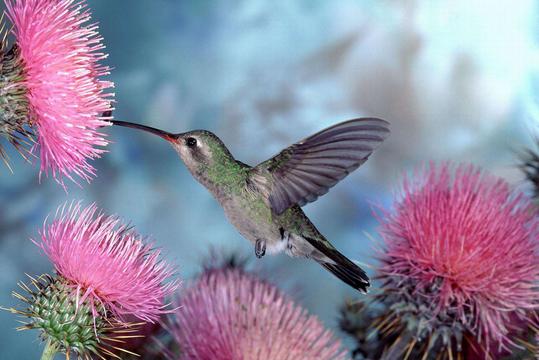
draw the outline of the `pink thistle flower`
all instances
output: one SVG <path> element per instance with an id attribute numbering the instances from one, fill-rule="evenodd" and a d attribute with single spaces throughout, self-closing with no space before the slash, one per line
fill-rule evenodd
<path id="1" fill-rule="evenodd" d="M 205 272 L 179 300 L 171 332 L 185 358 L 203 360 L 207 359 L 218 360 L 243 359 L 247 360 L 322 359 L 346 359 L 344 352 L 340 350 L 340 343 L 320 322 L 315 316 L 309 316 L 307 312 L 288 298 L 274 286 L 253 276 L 237 268 L 224 268 Z"/>
<path id="2" fill-rule="evenodd" d="M 383 282 L 383 292 L 378 298 L 391 306 L 391 314 L 383 315 L 387 324 L 397 318 L 401 326 L 411 332 L 414 339 L 407 351 L 410 355 L 415 344 L 428 352 L 440 346 L 462 352 L 462 339 L 472 336 L 488 357 L 493 355 L 491 348 L 496 347 L 495 352 L 518 345 L 511 335 L 536 321 L 532 313 L 539 303 L 539 265 L 538 220 L 532 204 L 522 193 L 512 190 L 504 180 L 484 173 L 474 166 L 459 165 L 453 170 L 448 163 L 415 173 L 415 181 L 405 179 L 402 193 L 393 213 L 386 214 L 382 220 L 381 231 L 386 250 L 381 254 L 379 276 Z"/>
<path id="3" fill-rule="evenodd" d="M 121 319 L 130 314 L 142 320 L 151 322 L 157 320 L 161 314 L 170 312 L 162 301 L 176 289 L 178 284 L 174 281 L 164 285 L 164 281 L 174 273 L 166 263 L 158 259 L 160 254 L 159 250 L 152 250 L 152 245 L 144 243 L 143 239 L 128 226 L 121 224 L 118 218 L 104 215 L 98 211 L 94 204 L 82 210 L 79 203 L 66 208 L 65 205 L 57 211 L 56 219 L 51 224 L 45 224 L 41 235 L 42 241 L 38 244 L 54 264 L 57 273 L 68 281 L 74 289 L 81 302 L 88 300 L 94 310 L 98 306 L 103 306 Z"/>
<path id="4" fill-rule="evenodd" d="M 104 135 L 96 131 L 101 127 L 111 125 L 106 121 L 110 116 L 103 115 L 111 110 L 111 98 L 113 94 L 105 91 L 113 86 L 112 82 L 98 79 L 109 74 L 109 68 L 98 63 L 108 55 L 102 52 L 104 46 L 97 30 L 97 25 L 87 23 L 92 19 L 85 0 L 8 0 L 6 4 L 8 17 L 12 21 L 17 50 L 22 61 L 23 80 L 20 76 L 14 78 L 10 86 L 20 86 L 21 81 L 26 89 L 25 99 L 29 104 L 28 113 L 14 112 L 13 117 L 24 116 L 19 123 L 26 123 L 37 129 L 41 163 L 41 171 L 48 175 L 49 171 L 58 182 L 62 184 L 62 175 L 74 181 L 72 173 L 87 181 L 95 175 L 95 170 L 87 160 L 98 158 L 105 150 L 98 148 L 107 145 Z"/>

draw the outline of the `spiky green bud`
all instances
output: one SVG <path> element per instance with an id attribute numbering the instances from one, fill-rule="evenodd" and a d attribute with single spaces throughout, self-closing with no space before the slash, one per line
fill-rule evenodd
<path id="1" fill-rule="evenodd" d="M 36 279 L 30 277 L 33 288 L 23 283 L 18 285 L 28 293 L 24 295 L 14 293 L 15 297 L 25 302 L 28 307 L 24 310 L 8 309 L 12 312 L 23 315 L 29 319 L 28 323 L 18 329 L 20 330 L 33 329 L 41 329 L 41 337 L 51 343 L 60 352 L 66 353 L 74 352 L 84 359 L 90 359 L 94 355 L 101 359 L 105 356 L 119 357 L 115 354 L 115 350 L 129 352 L 119 347 L 130 334 L 136 332 L 139 328 L 118 321 L 112 318 L 104 309 L 94 308 L 85 301 L 81 301 L 82 293 L 77 294 L 76 290 L 63 278 L 59 276 L 54 278 L 48 275 L 43 275 Z"/>
<path id="2" fill-rule="evenodd" d="M 52 280 L 43 286 L 41 290 L 32 294 L 32 298 L 28 309 L 32 316 L 33 321 L 31 325 L 34 328 L 41 329 L 47 336 L 52 338 L 64 349 L 71 349 L 80 354 L 91 352 L 97 352 L 100 337 L 104 334 L 106 326 L 103 321 L 103 317 L 98 315 L 95 318 L 95 326 L 91 308 L 85 303 L 78 304 L 77 299 L 73 294 L 73 289 L 68 286 L 62 278 Z"/>

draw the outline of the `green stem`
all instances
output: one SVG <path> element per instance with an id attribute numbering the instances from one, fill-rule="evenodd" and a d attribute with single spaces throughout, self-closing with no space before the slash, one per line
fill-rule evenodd
<path id="1" fill-rule="evenodd" d="M 58 348 L 56 344 L 49 338 L 48 338 L 44 349 L 41 358 L 41 360 L 53 360 L 57 352 Z"/>

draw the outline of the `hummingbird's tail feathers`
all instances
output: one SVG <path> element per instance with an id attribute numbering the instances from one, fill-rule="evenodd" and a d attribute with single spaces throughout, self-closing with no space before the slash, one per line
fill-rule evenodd
<path id="1" fill-rule="evenodd" d="M 321 257 L 313 257 L 318 263 L 337 277 L 352 287 L 363 293 L 367 293 L 370 285 L 369 279 L 365 271 L 332 247 L 328 247 L 325 242 L 310 238 L 305 237 L 306 240 L 317 250 L 325 256 Z"/>
<path id="2" fill-rule="evenodd" d="M 320 261 L 318 261 L 321 265 L 340 279 L 352 287 L 363 293 L 367 293 L 370 283 L 368 277 L 364 271 L 359 267 L 351 262 L 343 256 L 342 258 L 348 261 L 346 262 L 335 263 Z"/>

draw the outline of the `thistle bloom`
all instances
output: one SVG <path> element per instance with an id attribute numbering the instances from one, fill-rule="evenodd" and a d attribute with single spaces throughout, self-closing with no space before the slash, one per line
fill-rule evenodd
<path id="1" fill-rule="evenodd" d="M 398 334 L 400 340 L 408 340 L 406 347 L 398 344 L 402 352 L 409 354 L 419 349 L 422 354 L 440 349 L 445 354 L 463 351 L 463 340 L 470 339 L 490 358 L 496 351 L 505 350 L 517 345 L 512 335 L 520 330 L 524 331 L 535 319 L 532 314 L 539 303 L 538 281 L 539 277 L 538 221 L 530 201 L 522 193 L 512 190 L 504 180 L 486 174 L 472 166 L 461 165 L 454 168 L 449 163 L 416 173 L 415 181 L 405 180 L 402 195 L 395 205 L 394 212 L 386 214 L 382 220 L 381 231 L 386 250 L 381 254 L 379 275 L 384 285 L 379 299 L 391 308 L 377 324 L 386 337 L 396 336 L 399 331 L 407 331 L 408 335 Z"/>
<path id="2" fill-rule="evenodd" d="M 20 148 L 22 139 L 33 129 L 37 134 L 37 143 L 35 147 L 39 148 L 41 163 L 41 172 L 50 173 L 61 184 L 64 176 L 74 181 L 73 174 L 89 182 L 96 170 L 87 161 L 99 157 L 105 150 L 98 148 L 108 144 L 103 135 L 96 130 L 111 123 L 105 121 L 111 117 L 103 114 L 110 113 L 112 93 L 106 91 L 114 85 L 110 82 L 99 79 L 109 73 L 109 68 L 99 64 L 107 55 L 101 51 L 105 48 L 94 24 L 87 24 L 92 18 L 84 0 L 6 0 L 7 15 L 13 24 L 13 32 L 16 42 L 7 53 L 1 51 L 0 104 L 0 131 L 16 146 Z M 5 152 L 0 149 L 0 153 L 5 159 Z"/>
<path id="3" fill-rule="evenodd" d="M 212 270 L 204 272 L 191 288 L 187 290 L 179 300 L 171 332 L 186 359 L 241 360 L 271 359 L 276 360 L 293 359 L 297 360 L 308 359 L 345 359 L 345 355 L 340 349 L 340 343 L 334 337 L 330 331 L 325 329 L 315 316 L 309 316 L 306 311 L 289 299 L 274 286 L 251 275 L 238 268 L 228 268 Z"/>
<path id="4" fill-rule="evenodd" d="M 79 204 L 59 209 L 56 220 L 46 225 L 41 233 L 42 242 L 38 244 L 54 264 L 57 273 L 71 284 L 82 301 L 86 299 L 94 306 L 103 305 L 115 315 L 120 318 L 125 315 L 132 315 L 142 320 L 151 322 L 157 320 L 161 314 L 167 312 L 162 300 L 177 288 L 175 281 L 164 285 L 164 281 L 173 274 L 172 268 L 159 259 L 160 250 L 152 250 L 152 244 L 145 243 L 142 238 L 127 225 L 121 224 L 119 219 L 99 212 L 94 204 L 82 210 Z"/>
<path id="5" fill-rule="evenodd" d="M 45 224 L 41 236 L 41 241 L 35 243 L 41 247 L 54 264 L 57 276 L 44 275 L 36 279 L 31 278 L 31 286 L 20 284 L 26 295 L 14 294 L 17 298 L 28 304 L 25 310 L 10 309 L 10 311 L 23 315 L 31 320 L 21 329 L 41 329 L 43 338 L 47 341 L 44 358 L 52 359 L 56 351 L 69 352 L 73 350 L 87 360 L 97 354 L 101 359 L 105 355 L 114 356 L 113 350 L 131 353 L 120 346 L 126 338 L 136 336 L 138 330 L 132 320 L 155 321 L 163 314 L 171 312 L 163 301 L 177 288 L 177 282 L 163 283 L 172 273 L 172 269 L 159 259 L 159 251 L 155 250 L 128 226 L 121 224 L 117 218 L 101 214 L 93 204 L 83 210 L 79 204 L 59 208 L 54 221 Z"/>

